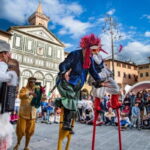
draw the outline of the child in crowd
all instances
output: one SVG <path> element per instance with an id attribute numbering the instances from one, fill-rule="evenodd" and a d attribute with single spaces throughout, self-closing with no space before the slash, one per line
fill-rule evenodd
<path id="1" fill-rule="evenodd" d="M 47 118 L 46 117 L 47 123 L 50 123 L 49 120 L 51 113 L 54 113 L 54 107 L 52 103 L 52 100 L 49 100 L 48 104 L 46 108 L 47 112 L 46 116 Z"/>
<path id="2" fill-rule="evenodd" d="M 46 118 L 47 114 L 47 105 L 48 105 L 46 97 L 43 97 L 41 103 L 42 117 L 42 123 L 46 122 L 47 116 Z"/>
<path id="3" fill-rule="evenodd" d="M 92 108 L 89 107 L 89 108 L 85 110 L 85 123 L 87 124 L 91 124 L 91 122 L 93 122 L 94 117 L 94 113 Z"/>
<path id="4" fill-rule="evenodd" d="M 138 127 L 136 128 L 140 129 L 140 110 L 138 106 L 139 106 L 139 104 L 137 101 L 134 106 L 133 108 L 132 106 L 132 123 L 133 127 Z M 136 123 L 137 123 L 137 124 L 136 125 Z"/>
<path id="5" fill-rule="evenodd" d="M 51 113 L 49 118 L 49 122 L 50 124 L 54 123 L 55 119 L 54 113 Z"/>
<path id="6" fill-rule="evenodd" d="M 128 127 L 132 126 L 131 125 L 131 123 L 128 116 L 126 115 L 128 114 L 122 113 L 121 114 L 121 118 L 120 123 L 122 130 L 127 128 Z"/>
<path id="7" fill-rule="evenodd" d="M 106 120 L 105 124 L 108 125 L 114 125 L 115 114 L 112 109 L 111 106 L 108 110 L 108 112 L 105 112 L 104 117 L 105 115 Z"/>
<path id="8" fill-rule="evenodd" d="M 10 116 L 10 120 L 11 124 L 16 124 L 18 119 L 18 115 L 15 110 L 14 112 L 12 112 Z"/>

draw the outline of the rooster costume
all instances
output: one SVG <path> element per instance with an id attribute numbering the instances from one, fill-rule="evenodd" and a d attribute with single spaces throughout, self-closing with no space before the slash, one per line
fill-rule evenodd
<path id="1" fill-rule="evenodd" d="M 74 120 L 77 109 L 77 103 L 79 99 L 79 95 L 80 91 L 84 84 L 86 80 L 88 74 L 89 72 L 96 82 L 100 83 L 101 79 L 97 72 L 95 68 L 93 59 L 91 53 L 91 49 L 89 48 L 95 44 L 94 34 L 83 37 L 80 42 L 80 46 L 82 49 L 71 52 L 68 56 L 59 66 L 59 70 L 60 70 L 57 78 L 57 82 L 56 82 L 58 90 L 62 98 L 56 99 L 55 103 L 57 107 L 61 107 L 64 111 L 63 112 L 63 126 L 60 126 L 60 133 L 64 134 L 64 131 L 68 131 L 73 134 L 72 128 L 73 128 L 71 123 L 73 119 Z M 70 79 L 66 80 L 65 76 L 69 71 L 69 78 Z M 60 143 L 58 140 L 58 147 L 60 147 L 62 139 L 61 139 Z M 61 136 L 62 135 L 59 135 L 59 140 Z"/>

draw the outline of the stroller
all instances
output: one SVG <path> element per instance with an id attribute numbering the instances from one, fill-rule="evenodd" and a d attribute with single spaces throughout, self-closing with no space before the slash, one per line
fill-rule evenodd
<path id="1" fill-rule="evenodd" d="M 150 114 L 148 115 L 147 115 L 143 118 L 142 123 L 142 124 L 141 128 L 144 129 L 150 129 Z"/>

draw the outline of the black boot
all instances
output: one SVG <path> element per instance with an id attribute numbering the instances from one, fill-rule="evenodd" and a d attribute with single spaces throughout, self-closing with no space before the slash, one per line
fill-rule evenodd
<path id="1" fill-rule="evenodd" d="M 72 112 L 69 110 L 64 108 L 64 117 L 63 126 L 63 130 L 65 130 L 72 131 L 71 122 L 72 116 Z"/>

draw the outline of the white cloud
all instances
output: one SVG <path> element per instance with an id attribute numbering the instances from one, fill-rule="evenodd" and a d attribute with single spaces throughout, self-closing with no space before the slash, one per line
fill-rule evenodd
<path id="1" fill-rule="evenodd" d="M 140 18 L 148 18 L 146 19 L 150 20 L 150 15 L 146 14 L 145 14 Z"/>
<path id="2" fill-rule="evenodd" d="M 92 24 L 88 23 L 85 23 L 75 19 L 71 16 L 66 16 L 68 17 L 65 17 L 61 19 L 61 23 L 64 27 L 65 31 L 70 34 L 74 33 L 73 36 L 75 38 L 80 37 L 78 36 L 84 35 L 89 28 L 92 27 Z"/>
<path id="3" fill-rule="evenodd" d="M 103 23 L 105 20 L 105 18 L 99 18 L 97 21 L 97 23 Z"/>
<path id="4" fill-rule="evenodd" d="M 77 3 L 73 3 L 69 5 L 67 5 L 67 7 L 69 11 L 79 15 L 83 12 L 83 8 L 78 4 Z"/>
<path id="5" fill-rule="evenodd" d="M 147 57 L 149 57 L 150 55 L 150 44 L 145 44 L 141 42 L 137 41 L 133 41 L 135 42 L 129 42 L 123 49 L 122 54 L 129 58 L 130 58 L 134 61 L 139 64 L 144 63 L 148 62 L 147 61 Z"/>
<path id="6" fill-rule="evenodd" d="M 69 43 L 64 43 L 66 49 L 73 47 L 73 44 Z"/>
<path id="7" fill-rule="evenodd" d="M 50 29 L 52 30 L 56 28 L 56 26 L 54 25 L 50 25 L 49 28 Z"/>
<path id="8" fill-rule="evenodd" d="M 148 32 L 145 32 L 145 35 L 144 33 L 145 37 L 150 37 L 150 31 L 146 31 Z"/>
<path id="9" fill-rule="evenodd" d="M 138 27 L 133 26 L 128 27 L 132 30 L 136 30 L 137 28 Z"/>
<path id="10" fill-rule="evenodd" d="M 75 19 L 82 13 L 83 13 L 83 8 L 79 4 L 74 2 L 66 3 L 61 0 L 42 0 L 42 4 L 43 8 L 45 14 L 50 17 L 51 21 L 55 24 L 61 25 L 62 26 L 62 30 L 61 28 L 60 33 L 64 33 L 63 29 L 64 30 L 68 33 L 72 35 L 72 37 L 78 37 L 82 34 L 85 34 L 87 31 L 91 26 L 92 25 L 88 22 L 83 22 L 79 20 Z M 38 5 L 38 1 L 36 0 L 1 0 L 0 11 L 0 18 L 8 19 L 10 21 L 16 24 L 17 24 L 21 25 L 26 23 L 29 16 L 36 10 Z M 68 22 L 70 23 L 65 23 L 65 21 L 70 21 Z M 80 28 L 77 30 L 78 26 Z M 73 23 L 70 25 L 68 24 L 71 23 Z"/>
<path id="11" fill-rule="evenodd" d="M 60 35 L 63 35 L 67 34 L 67 30 L 63 28 L 58 32 Z"/>
<path id="12" fill-rule="evenodd" d="M 116 10 L 114 9 L 109 10 L 106 14 L 111 15 L 113 15 L 114 14 Z"/>

